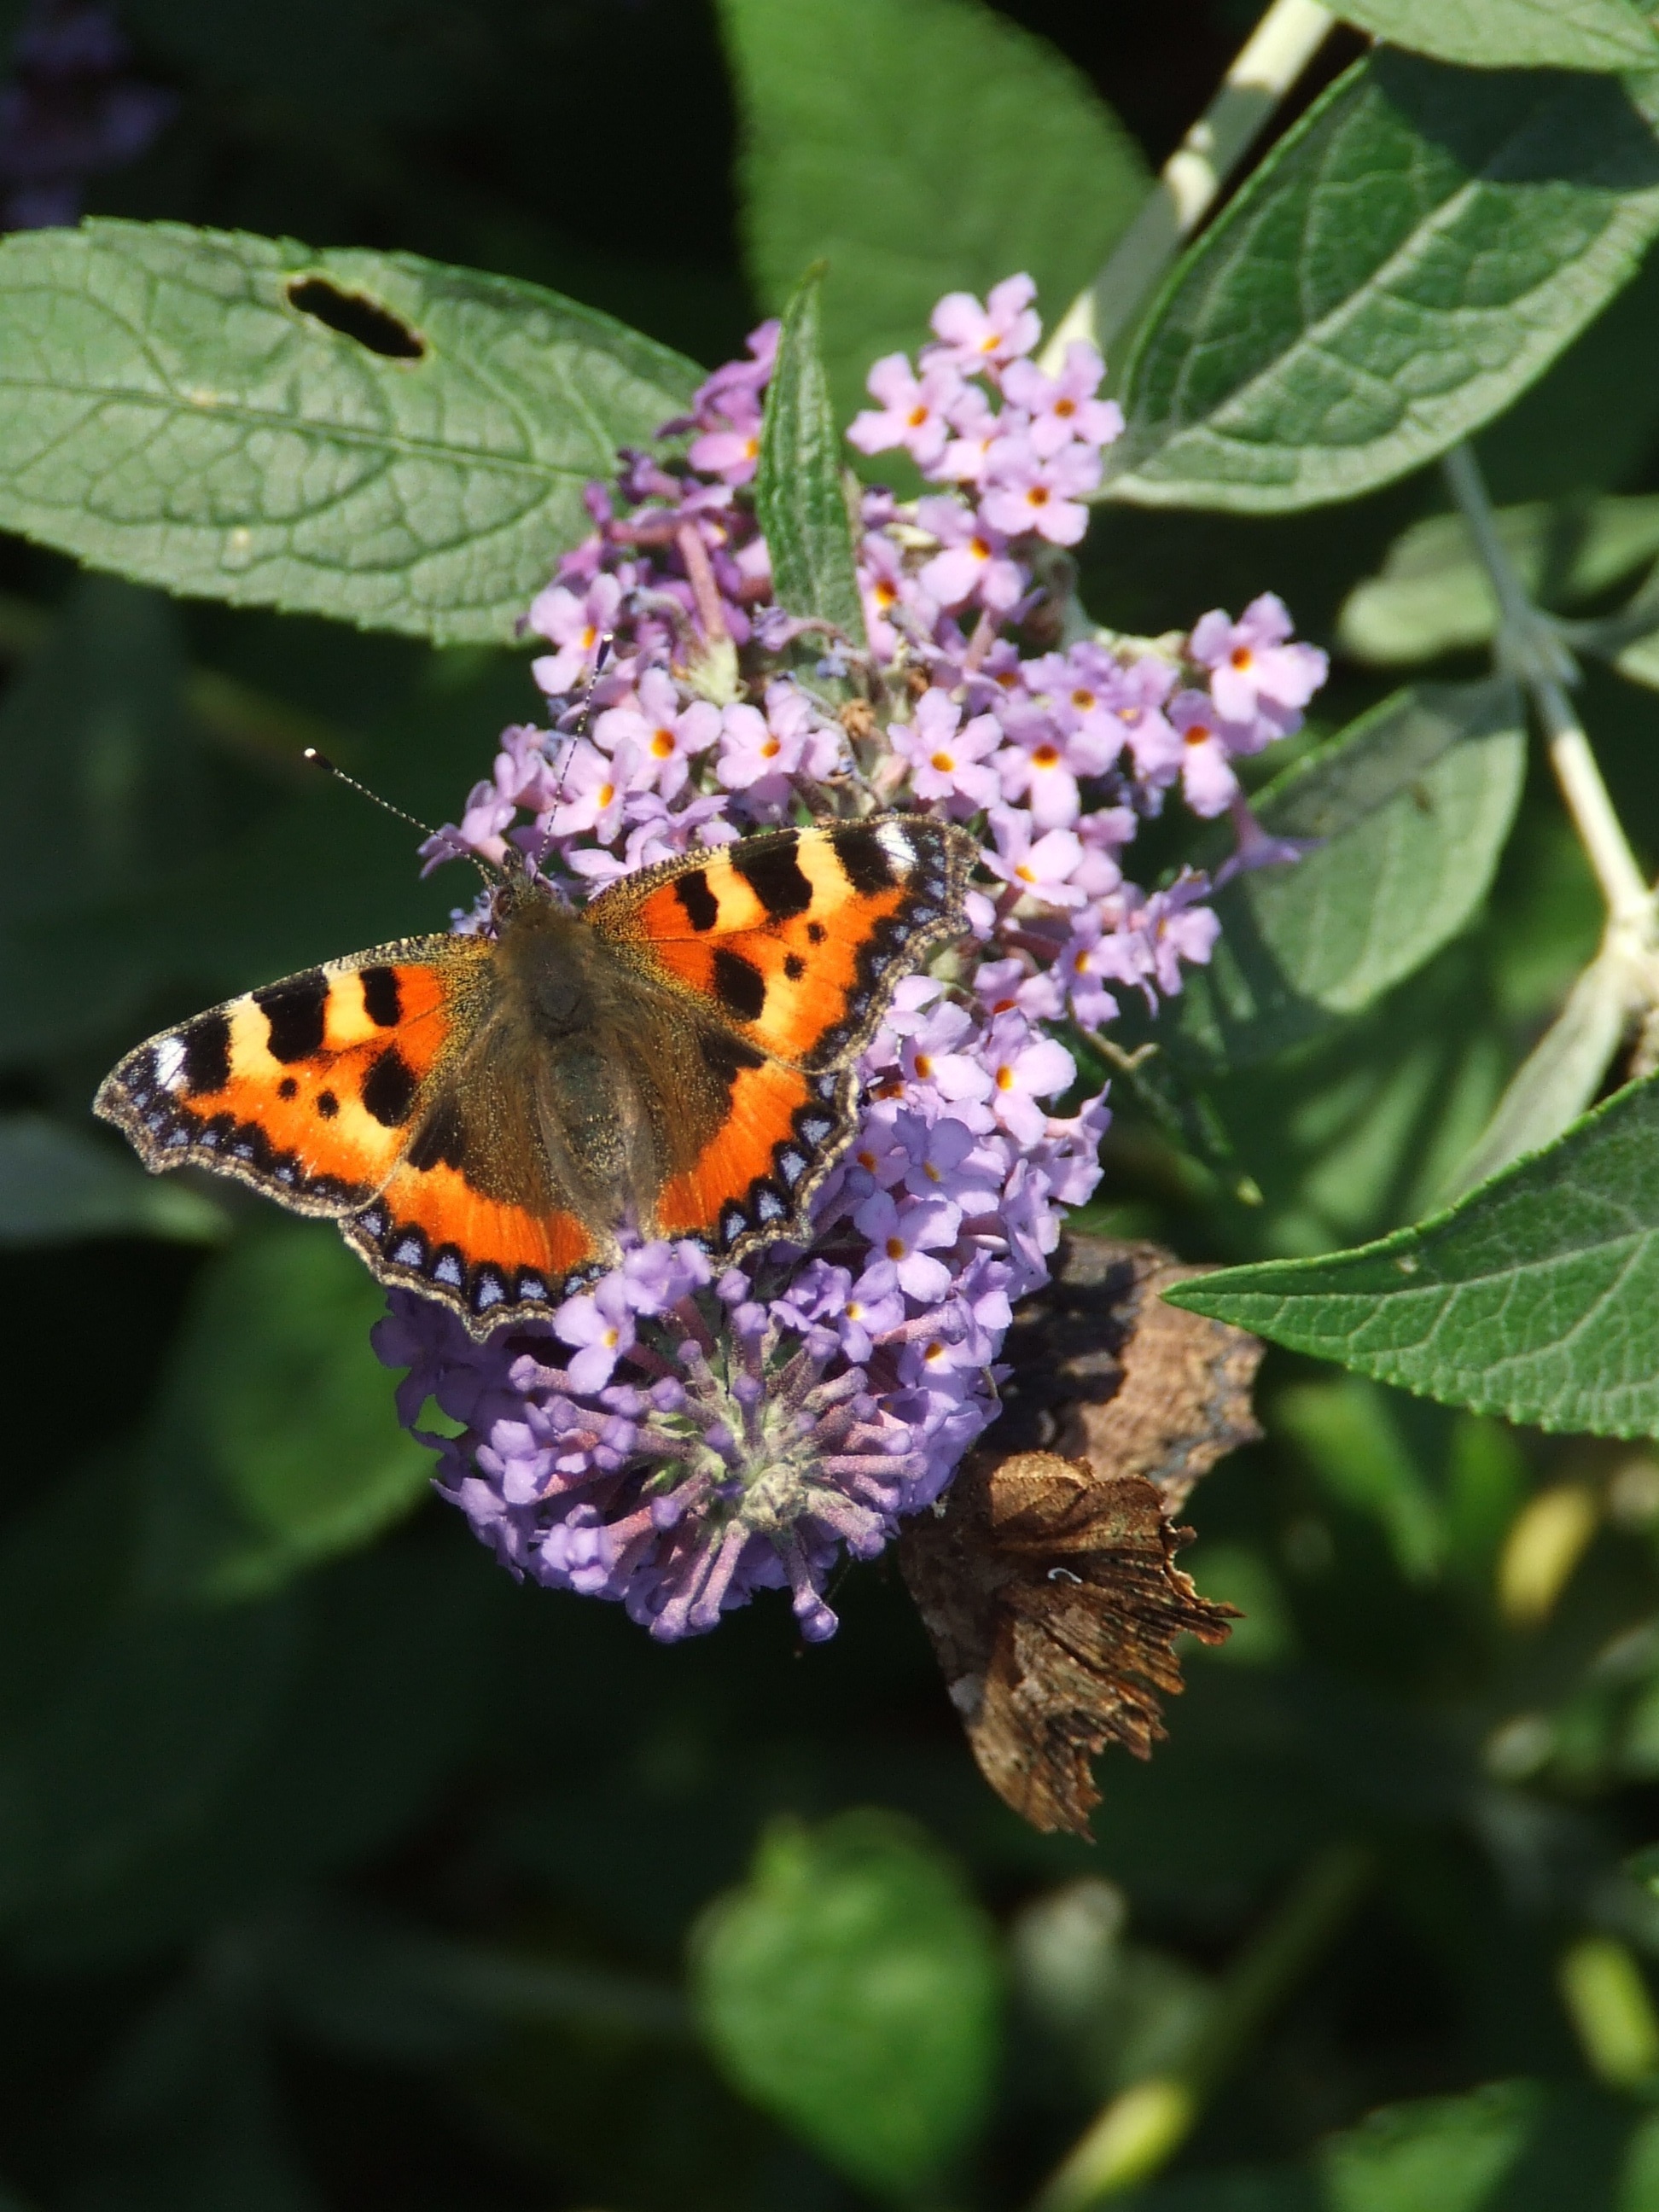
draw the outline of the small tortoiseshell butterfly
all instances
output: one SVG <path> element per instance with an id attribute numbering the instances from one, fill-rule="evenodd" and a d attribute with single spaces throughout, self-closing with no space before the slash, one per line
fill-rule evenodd
<path id="1" fill-rule="evenodd" d="M 495 893 L 490 933 L 412 938 L 313 968 L 229 1001 L 137 1048 L 102 1083 L 94 1110 L 125 1131 L 152 1173 L 192 1164 L 237 1177 L 298 1213 L 333 1218 L 377 1277 L 441 1299 L 481 1339 L 502 1323 L 546 1313 L 570 1282 L 616 1264 L 622 1235 L 695 1239 L 725 1261 L 787 1236 L 803 1238 L 808 1203 L 849 1139 L 858 1105 L 854 1061 L 877 1027 L 899 980 L 963 927 L 963 899 L 976 848 L 965 831 L 922 817 L 892 816 L 770 831 L 674 859 L 619 879 L 575 913 L 536 877 L 519 872 Z"/>

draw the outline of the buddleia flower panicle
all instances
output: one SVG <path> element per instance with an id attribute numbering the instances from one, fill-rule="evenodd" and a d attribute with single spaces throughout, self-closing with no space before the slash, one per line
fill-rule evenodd
<path id="1" fill-rule="evenodd" d="M 398 1291 L 375 1337 L 410 1426 L 431 1399 L 460 1430 L 434 1437 L 439 1486 L 515 1574 L 618 1603 L 662 1640 L 702 1632 L 760 1589 L 785 1589 L 809 1642 L 835 1632 L 825 1589 L 842 1557 L 871 1558 L 944 1492 L 964 1453 L 997 1413 L 1001 1350 L 1015 1302 L 1045 1283 L 1065 1214 L 1093 1193 L 1105 1095 L 1082 1097 L 1068 1036 L 1107 1030 L 1128 994 L 1156 1008 L 1214 948 L 1213 879 L 1194 869 L 1147 889 L 1123 865 L 1140 825 L 1173 804 L 1235 824 L 1234 869 L 1294 859 L 1250 817 L 1235 764 L 1293 731 L 1327 670 L 1271 593 L 1156 642 L 1061 628 L 1066 564 L 1121 421 L 1093 348 L 1073 343 L 1055 373 L 1037 368 L 1033 283 L 1018 275 L 980 300 L 951 294 L 933 311 L 933 344 L 878 362 L 848 439 L 864 454 L 903 450 L 930 488 L 914 501 L 866 489 L 855 548 L 868 650 L 792 620 L 776 604 L 750 489 L 778 325 L 762 325 L 742 360 L 715 371 L 651 452 L 624 452 L 615 483 L 588 488 L 593 527 L 526 611 L 547 721 L 507 730 L 491 775 L 423 850 L 428 866 L 466 850 L 497 861 L 514 844 L 579 902 L 629 870 L 784 821 L 903 808 L 967 825 L 983 848 L 966 947 L 902 981 L 859 1066 L 865 1103 L 855 1137 L 815 1197 L 807 1246 L 778 1245 L 720 1273 L 693 1243 L 643 1245 L 537 1328 L 476 1343 L 447 1308 Z M 795 672 L 808 637 L 844 696 Z"/>

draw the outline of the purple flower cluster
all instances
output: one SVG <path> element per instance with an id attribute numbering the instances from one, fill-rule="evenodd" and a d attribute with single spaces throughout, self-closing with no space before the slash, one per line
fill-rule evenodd
<path id="1" fill-rule="evenodd" d="M 0 88 L 0 229 L 22 229 L 73 224 L 80 215 L 83 183 L 88 174 L 137 159 L 174 113 L 178 103 L 172 94 L 140 82 L 130 72 L 131 54 L 111 7 L 94 0 L 33 0 L 15 42 L 12 81 Z"/>
<path id="2" fill-rule="evenodd" d="M 1234 812 L 1241 866 L 1288 857 L 1250 822 L 1231 763 L 1294 728 L 1326 668 L 1271 595 L 1156 643 L 1093 629 L 1076 609 L 1063 549 L 1081 537 L 1105 446 L 1121 428 L 1092 349 L 1074 344 L 1054 377 L 1030 358 L 1040 335 L 1029 277 L 940 301 L 921 362 L 878 362 L 850 439 L 866 453 L 902 447 L 939 489 L 909 503 L 866 491 L 857 556 L 868 640 L 849 639 L 777 607 L 750 494 L 777 326 L 708 380 L 659 453 L 625 452 L 616 485 L 589 489 L 594 529 L 529 610 L 549 722 L 506 731 L 492 775 L 425 850 L 428 865 L 467 850 L 499 861 L 511 842 L 577 900 L 624 872 L 764 823 L 905 808 L 969 824 L 981 838 L 984 882 L 968 894 L 972 947 L 902 981 L 860 1066 L 866 1103 L 855 1138 L 814 1200 L 809 1243 L 780 1244 L 717 1276 L 695 1244 L 647 1245 L 556 1310 L 547 1330 L 512 1329 L 479 1345 L 438 1304 L 398 1292 L 376 1339 L 411 1427 L 429 1398 L 462 1427 L 439 1451 L 439 1484 L 515 1573 L 616 1601 L 665 1640 L 704 1631 L 761 1587 L 787 1588 L 807 1639 L 834 1632 L 824 1585 L 842 1552 L 867 1558 L 942 1490 L 998 1407 L 999 1357 L 1015 1300 L 1044 1283 L 1064 1214 L 1097 1182 L 1104 1096 L 1055 1114 L 1077 1072 L 1061 1033 L 1102 1030 L 1127 988 L 1155 1005 L 1215 944 L 1211 879 L 1191 869 L 1151 891 L 1125 877 L 1122 852 L 1176 790 L 1196 815 Z M 485 906 L 456 926 L 488 927 Z"/>

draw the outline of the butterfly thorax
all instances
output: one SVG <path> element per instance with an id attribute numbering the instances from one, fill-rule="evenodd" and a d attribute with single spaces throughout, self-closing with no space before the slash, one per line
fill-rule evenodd
<path id="1" fill-rule="evenodd" d="M 547 897 L 534 896 L 514 900 L 501 926 L 495 965 L 501 1001 L 493 1048 L 510 1062 L 502 1073 L 529 1098 L 556 1181 L 576 1200 L 577 1210 L 596 1227 L 640 1226 L 661 1172 L 659 1133 L 629 1070 L 640 1065 L 636 1040 L 638 986 L 623 957 L 579 916 Z"/>

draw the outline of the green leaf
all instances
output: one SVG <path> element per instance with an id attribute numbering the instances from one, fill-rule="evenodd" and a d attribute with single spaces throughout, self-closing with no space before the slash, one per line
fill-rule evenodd
<path id="1" fill-rule="evenodd" d="M 1460 515 L 1446 514 L 1413 524 L 1390 547 L 1379 573 L 1354 586 L 1339 617 L 1339 639 L 1347 653 L 1374 665 L 1412 665 L 1449 651 L 1488 644 L 1496 634 L 1497 615 L 1492 589 Z M 1498 530 L 1519 577 L 1534 601 L 1563 607 L 1595 598 L 1659 556 L 1659 495 L 1530 503 L 1498 511 Z"/>
<path id="2" fill-rule="evenodd" d="M 1109 456 L 1106 496 L 1145 503 L 1273 513 L 1356 496 L 1422 465 L 1502 410 L 1539 374 L 1629 277 L 1659 225 L 1659 155 L 1650 126 L 1659 81 L 1528 71 L 1470 71 L 1386 50 L 1352 66 L 1285 137 L 1175 270 L 1138 338 L 1124 392 L 1127 432 Z"/>
<path id="3" fill-rule="evenodd" d="M 179 592 L 325 615 L 441 641 L 507 640 L 559 553 L 586 534 L 584 483 L 611 474 L 617 445 L 644 442 L 684 404 L 697 378 L 692 364 L 617 322 L 533 285 L 398 254 L 327 249 L 234 234 L 98 220 L 78 229 L 19 232 L 0 242 L 0 524 L 116 572 Z"/>
<path id="4" fill-rule="evenodd" d="M 1295 864 L 1254 871 L 1227 887 L 1216 903 L 1224 927 L 1210 965 L 1189 973 L 1175 1015 L 1179 1047 L 1208 1060 L 1241 1065 L 1267 1057 L 1364 1007 L 1417 969 L 1462 928 L 1484 899 L 1518 803 L 1526 761 L 1517 697 L 1504 679 L 1464 686 L 1419 687 L 1395 695 L 1267 789 L 1256 808 L 1261 823 L 1275 836 L 1322 841 Z"/>
<path id="5" fill-rule="evenodd" d="M 807 272 L 781 317 L 777 356 L 765 404 L 754 491 L 757 513 L 768 544 L 776 600 L 790 615 L 833 623 L 855 646 L 866 642 L 841 453 L 820 352 L 819 294 L 824 270 L 821 264 Z"/>
<path id="6" fill-rule="evenodd" d="M 1629 1085 L 1548 1149 L 1519 1162 L 1450 1209 L 1418 1226 L 1344 1254 L 1228 1269 L 1170 1292 L 1174 1302 L 1422 1395 L 1548 1430 L 1627 1437 L 1659 1434 L 1659 1182 L 1651 1168 L 1659 1139 L 1659 1079 Z"/>
<path id="7" fill-rule="evenodd" d="M 131 1157 L 76 1129 L 38 1113 L 0 1116 L 0 1246 L 29 1246 L 102 1236 L 152 1236 L 191 1242 L 212 1242 L 227 1233 L 227 1217 L 210 1199 L 185 1183 L 148 1176 Z"/>
<path id="8" fill-rule="evenodd" d="M 744 128 L 740 173 L 745 251 L 757 293 L 774 310 L 790 296 L 803 267 L 823 256 L 830 264 L 823 293 L 824 348 L 835 413 L 844 422 L 861 404 L 865 376 L 874 357 L 922 343 L 933 303 L 952 288 L 982 292 L 1013 271 L 1029 270 L 1051 320 L 1092 276 L 1143 200 L 1151 181 L 1139 149 L 1084 77 L 1052 47 L 974 0 L 817 0 L 808 8 L 766 0 L 721 0 L 721 20 Z"/>
<path id="9" fill-rule="evenodd" d="M 1629 0 L 1342 0 L 1341 15 L 1379 39 L 1450 63 L 1495 69 L 1553 67 L 1596 71 L 1638 70 L 1659 65 L 1659 41 Z"/>
<path id="10" fill-rule="evenodd" d="M 397 1425 L 392 1377 L 373 1355 L 368 1332 L 385 1310 L 384 1293 L 329 1226 L 287 1223 L 248 1239 L 210 1268 L 199 1285 L 166 1383 L 158 1427 L 149 1448 L 150 1515 L 143 1570 L 146 1589 L 159 1595 L 212 1601 L 242 1600 L 270 1590 L 305 1567 L 368 1542 L 412 1509 L 427 1490 L 431 1456 Z"/>
<path id="11" fill-rule="evenodd" d="M 693 1959 L 698 2005 L 713 2051 L 736 2085 L 860 2185 L 884 2195 L 910 2196 L 936 2179 L 983 2120 L 997 2050 L 998 1976 L 992 1933 L 953 1866 L 915 1832 L 884 1814 L 851 1812 L 812 1830 L 781 1824 L 764 1838 L 747 1886 L 719 1900 L 702 1925 Z"/>

